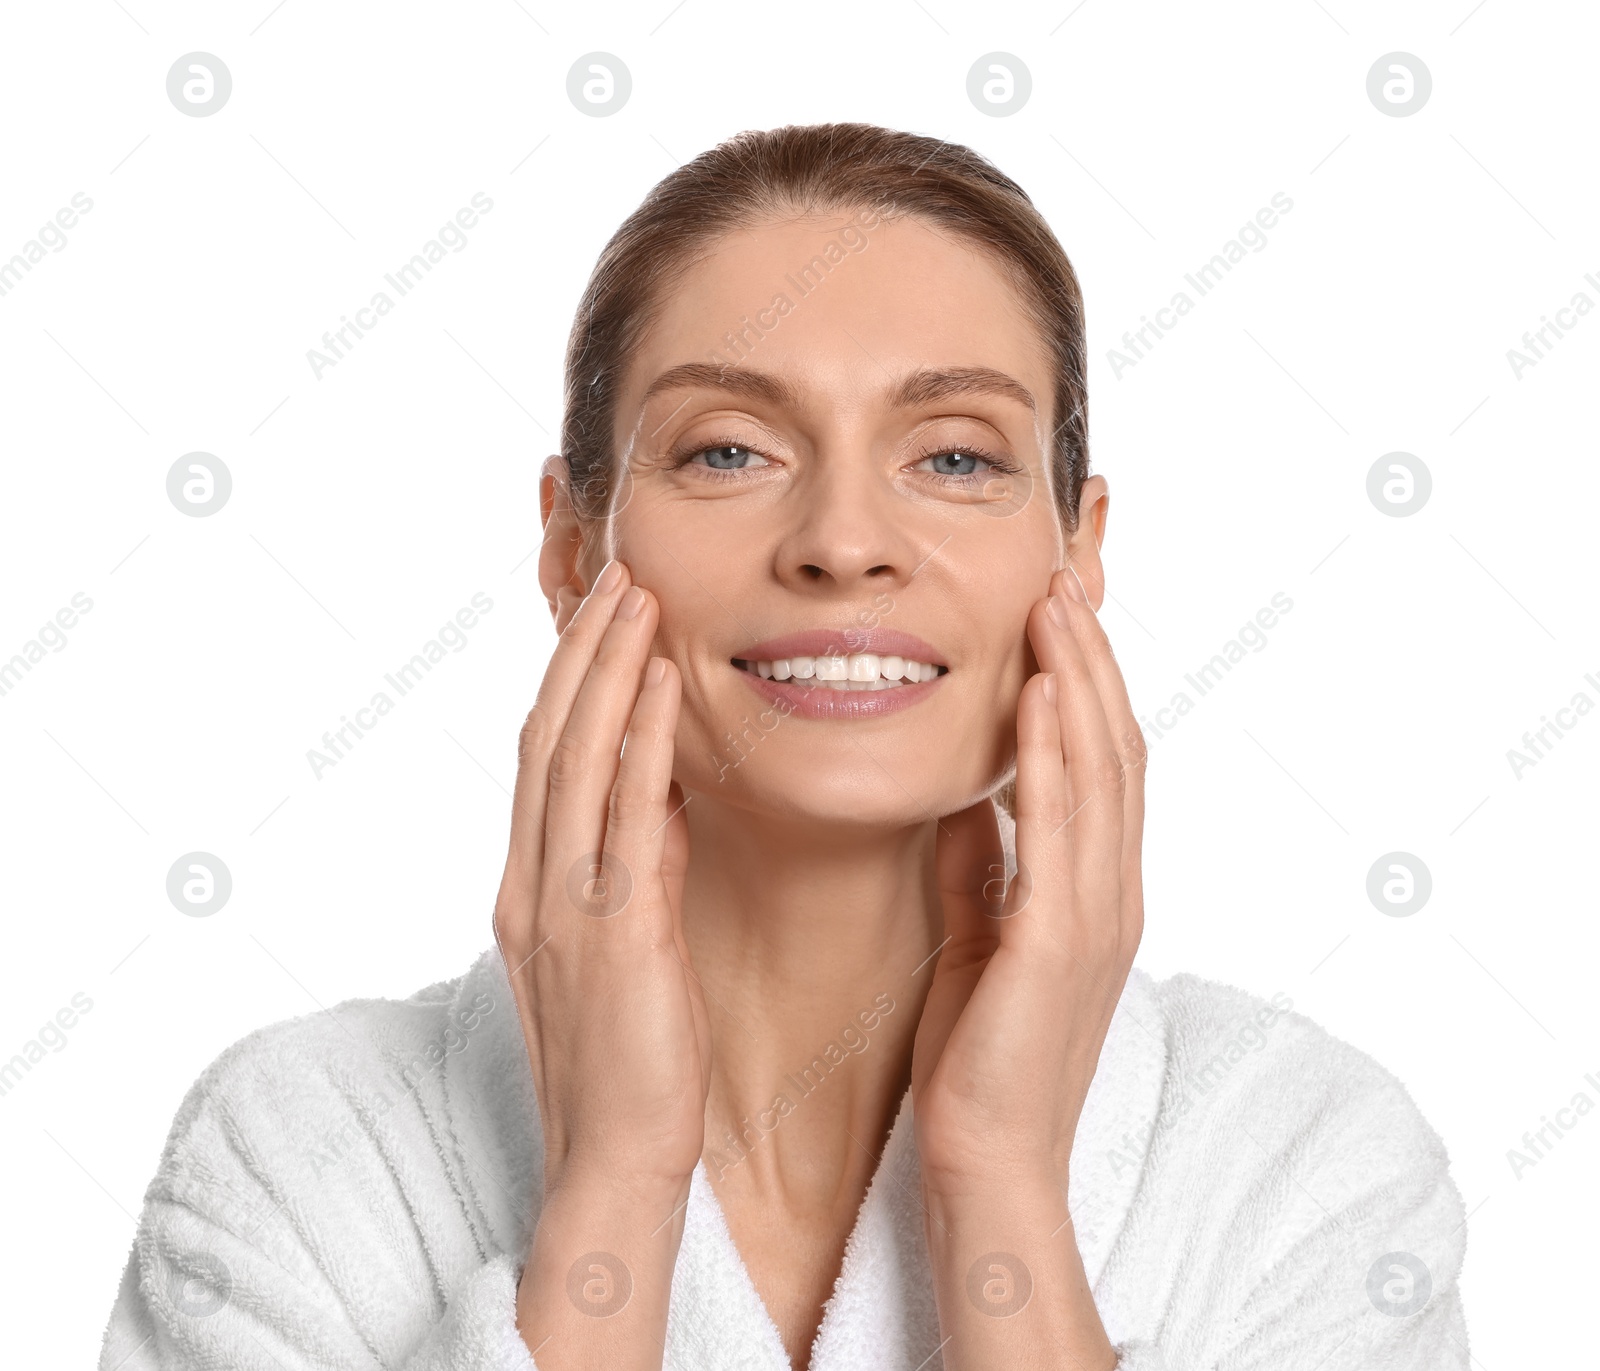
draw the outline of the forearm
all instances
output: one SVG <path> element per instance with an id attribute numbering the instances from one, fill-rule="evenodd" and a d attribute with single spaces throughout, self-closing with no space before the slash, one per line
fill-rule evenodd
<path id="1" fill-rule="evenodd" d="M 516 1310 L 517 1328 L 542 1371 L 661 1371 L 672 1276 L 683 1229 L 683 1208 L 690 1188 L 687 1177 L 679 1187 L 652 1187 L 644 1193 L 610 1182 L 570 1183 L 548 1192 L 518 1289 Z"/>
<path id="2" fill-rule="evenodd" d="M 985 1188 L 958 1195 L 925 1191 L 926 1223 L 946 1371 L 980 1371 L 1000 1365 L 1023 1371 L 1112 1371 L 1117 1360 L 1094 1303 L 1061 1187 L 1043 1182 L 1019 1186 Z"/>

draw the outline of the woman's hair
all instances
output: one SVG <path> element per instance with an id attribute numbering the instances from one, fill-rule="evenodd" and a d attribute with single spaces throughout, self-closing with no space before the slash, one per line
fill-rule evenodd
<path id="1" fill-rule="evenodd" d="M 717 237 L 762 219 L 869 209 L 884 217 L 915 216 L 990 252 L 1013 281 L 1050 350 L 1054 361 L 1053 432 L 1048 438 L 1049 485 L 1066 530 L 1076 530 L 1080 494 L 1088 468 L 1085 340 L 1080 286 L 1064 250 L 1023 189 L 979 154 L 960 144 L 862 123 L 834 123 L 742 132 L 695 158 L 660 181 L 606 243 L 580 301 L 566 351 L 562 448 L 569 467 L 572 508 L 586 521 L 602 519 L 613 506 L 615 409 L 625 370 L 674 286 Z"/>

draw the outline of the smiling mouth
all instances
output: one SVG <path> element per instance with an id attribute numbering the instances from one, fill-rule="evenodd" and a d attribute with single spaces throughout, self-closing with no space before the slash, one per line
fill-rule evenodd
<path id="1" fill-rule="evenodd" d="M 761 678 L 790 683 L 801 687 L 857 692 L 892 690 L 932 680 L 949 672 L 947 667 L 898 656 L 869 653 L 855 653 L 844 655 L 801 656 L 757 661 L 738 658 L 731 659 L 732 666 Z"/>

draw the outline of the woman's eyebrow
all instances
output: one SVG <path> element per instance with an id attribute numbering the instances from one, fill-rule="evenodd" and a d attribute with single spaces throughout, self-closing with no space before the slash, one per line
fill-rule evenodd
<path id="1" fill-rule="evenodd" d="M 1012 376 L 992 368 L 979 366 L 950 368 L 917 368 L 895 384 L 889 400 L 895 407 L 906 408 L 960 395 L 996 395 L 1016 400 L 1037 415 L 1037 404 L 1031 392 Z"/>
<path id="2" fill-rule="evenodd" d="M 801 401 L 798 392 L 787 382 L 771 374 L 706 363 L 685 363 L 670 368 L 655 379 L 641 396 L 641 411 L 657 394 L 678 389 L 704 389 L 717 390 L 746 398 L 764 400 L 786 408 L 799 408 Z"/>
<path id="3" fill-rule="evenodd" d="M 908 408 L 962 395 L 995 395 L 1013 399 L 1037 415 L 1038 409 L 1034 395 L 1016 379 L 996 369 L 980 366 L 946 368 L 918 367 L 891 384 L 885 399 L 892 408 Z M 801 397 L 791 384 L 773 374 L 705 363 L 684 363 L 666 370 L 649 385 L 641 399 L 641 410 L 656 394 L 689 387 L 716 390 L 746 398 L 763 400 L 790 409 L 801 407 Z"/>

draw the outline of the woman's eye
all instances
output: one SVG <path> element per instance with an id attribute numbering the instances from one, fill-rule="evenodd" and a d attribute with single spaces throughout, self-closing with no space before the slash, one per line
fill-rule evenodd
<path id="1" fill-rule="evenodd" d="M 735 470 L 767 464 L 765 459 L 750 449 L 735 445 L 718 445 L 698 450 L 689 458 L 692 462 L 704 458 L 703 465 L 716 470 Z"/>
<path id="2" fill-rule="evenodd" d="M 932 464 L 932 468 L 937 474 L 949 476 L 965 476 L 975 474 L 979 464 L 990 465 L 987 459 L 975 453 L 959 450 L 933 454 L 924 460 Z"/>

